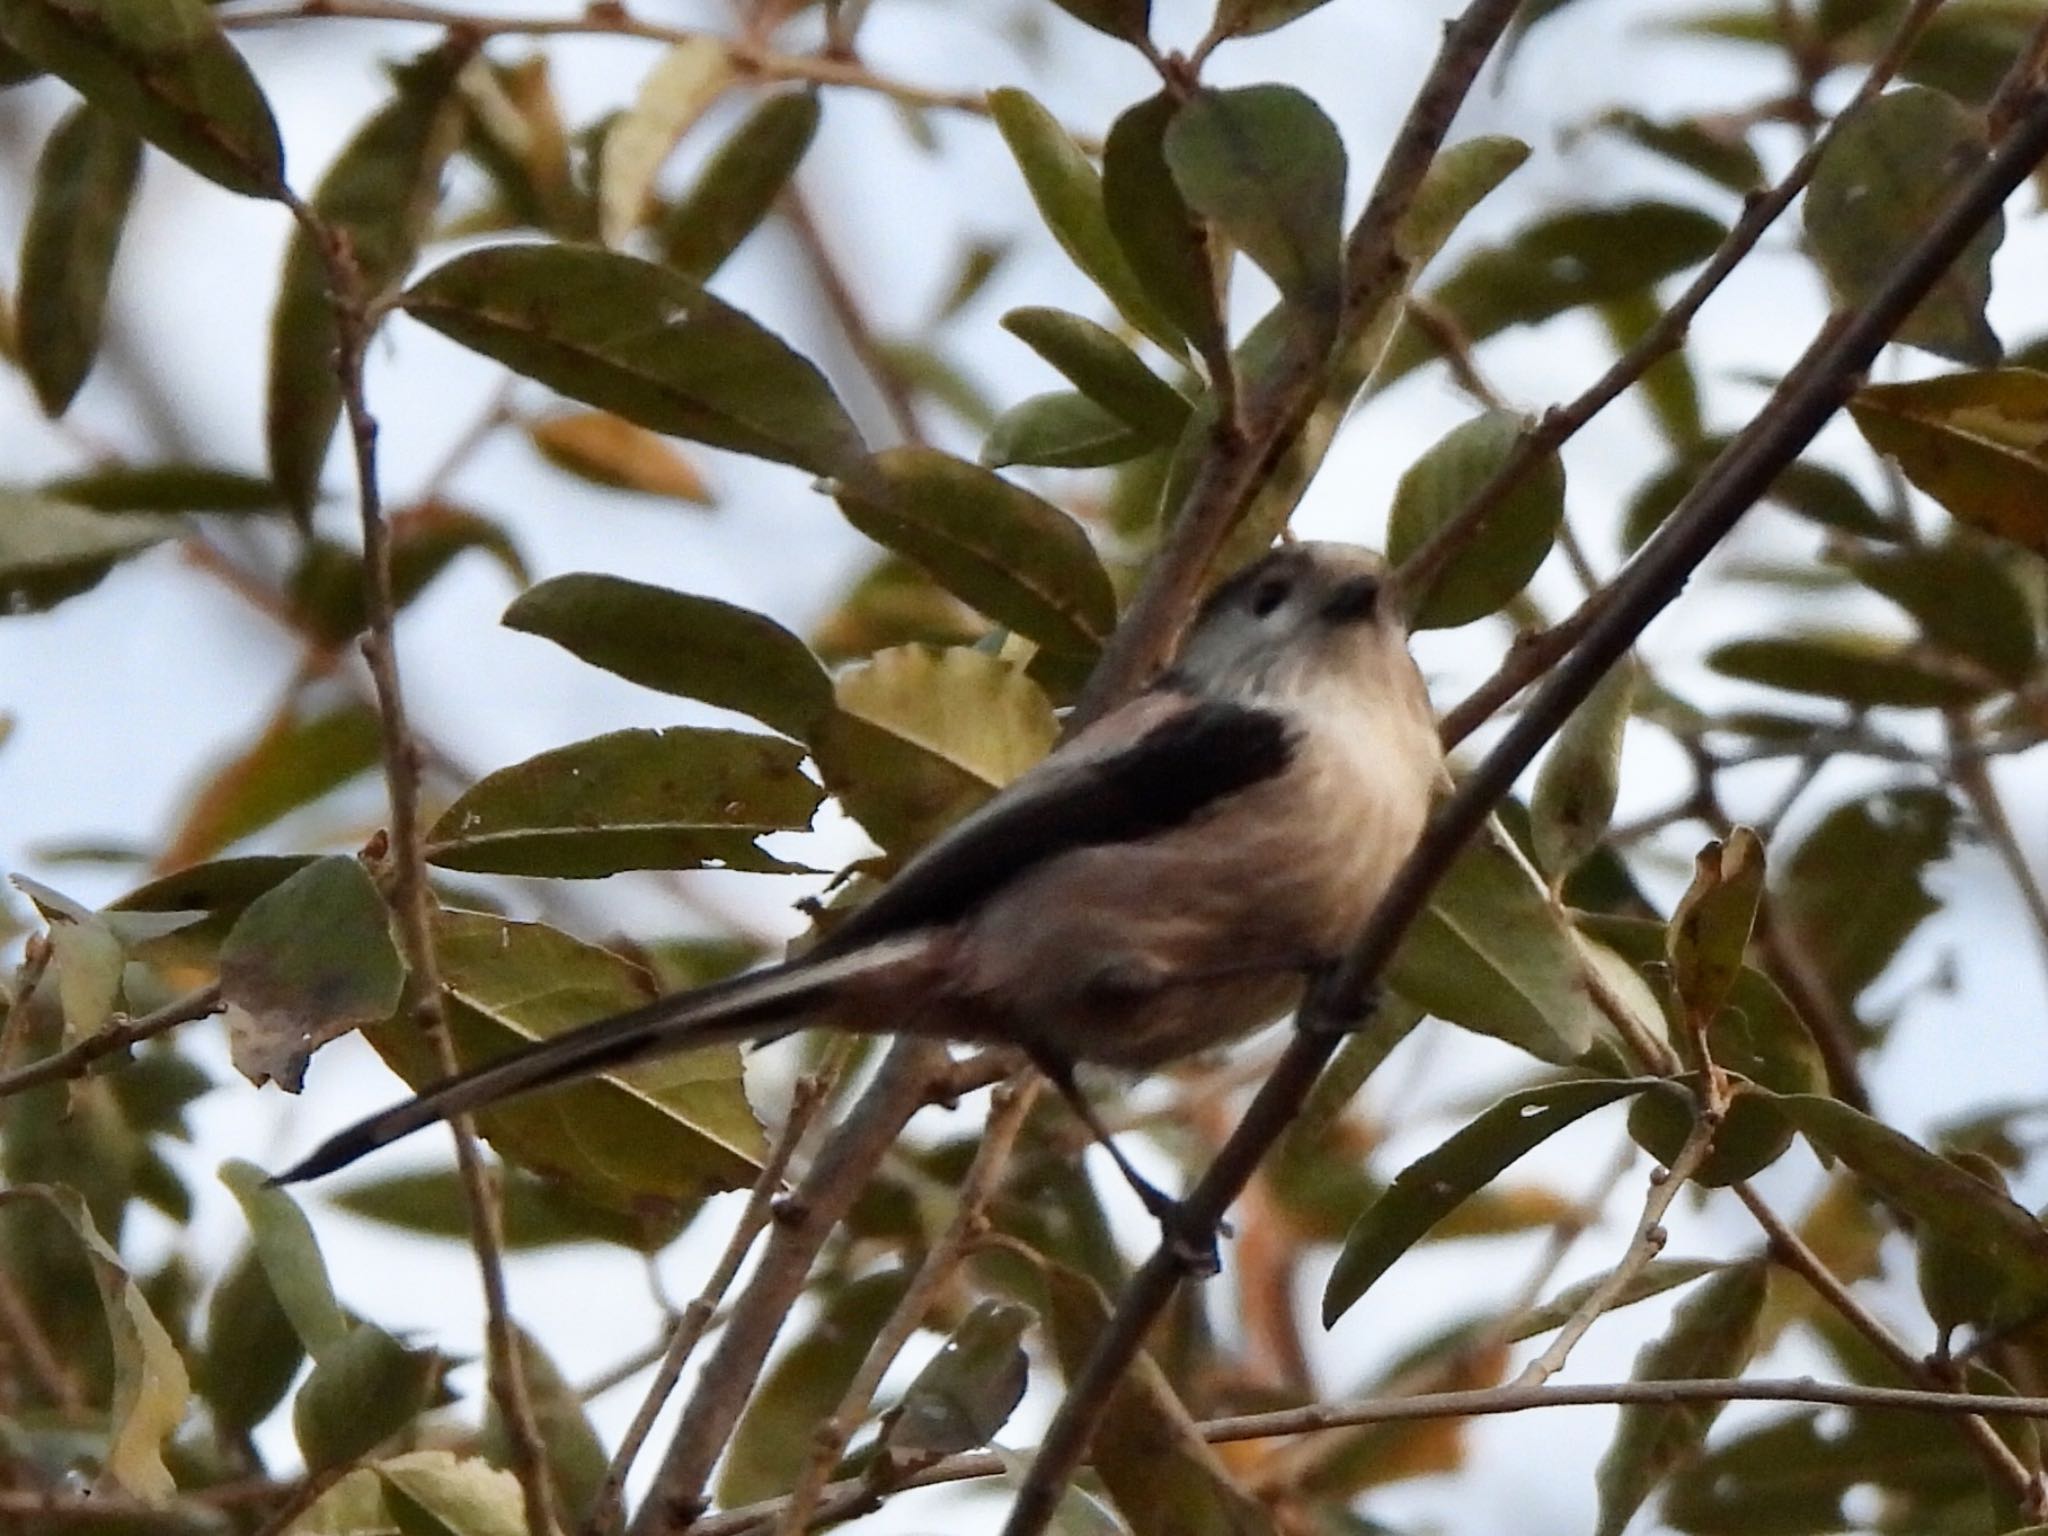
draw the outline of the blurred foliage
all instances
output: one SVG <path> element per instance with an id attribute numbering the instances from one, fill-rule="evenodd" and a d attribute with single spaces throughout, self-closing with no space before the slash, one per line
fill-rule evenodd
<path id="1" fill-rule="evenodd" d="M 648 690 L 612 730 L 480 771 L 426 751 L 430 903 L 448 1045 L 464 1067 L 765 958 L 753 933 L 581 935 L 557 885 L 633 871 L 810 874 L 807 833 L 829 805 L 877 847 L 802 909 L 821 925 L 1044 754 L 1145 570 L 1254 403 L 1304 377 L 1314 406 L 1302 436 L 1264 459 L 1211 582 L 1281 535 L 1336 436 L 1411 374 L 1471 395 L 1468 420 L 1411 444 L 1383 526 L 1396 559 L 1428 547 L 1507 465 L 1520 477 L 1408 602 L 1415 625 L 1502 641 L 1657 535 L 1730 441 L 1723 353 L 1680 336 L 1640 374 L 1637 476 L 1611 519 L 1588 516 L 1593 476 L 1487 382 L 1495 337 L 1574 325 L 1623 353 L 1660 333 L 1666 305 L 1783 165 L 1781 127 L 1829 134 L 1803 205 L 1803 243 L 1764 249 L 1848 306 L 1879 289 L 1998 131 L 1982 109 L 2038 19 L 2038 5 L 1955 0 L 1925 26 L 1895 87 L 1827 120 L 1906 14 L 1905 0 L 1825 0 L 1686 11 L 1640 47 L 1729 43 L 1752 93 L 1682 116 L 1647 102 L 1606 107 L 1565 137 L 1657 168 L 1660 195 L 1602 198 L 1588 181 L 1480 242 L 1459 225 L 1538 150 L 1503 134 L 1449 143 L 1398 220 L 1385 303 L 1357 313 L 1345 221 L 1376 177 L 1319 103 L 1287 81 L 1218 86 L 1202 70 L 1239 37 L 1305 37 L 1332 17 L 1316 0 L 1221 0 L 1191 54 L 1161 52 L 1148 0 L 1014 0 L 999 30 L 1023 73 L 1053 45 L 1150 58 L 1160 86 L 1085 126 L 996 79 L 955 98 L 869 72 L 854 43 L 868 6 L 798 4 L 746 3 L 744 40 L 663 34 L 603 5 L 581 22 L 440 29 L 320 171 L 286 160 L 247 7 L 205 0 L 0 0 L 0 87 L 34 104 L 40 151 L 5 172 L 26 217 L 0 344 L 66 468 L 35 481 L 0 462 L 0 615 L 21 626 L 62 605 L 111 629 L 132 619 L 101 580 L 129 562 L 128 603 L 173 560 L 277 626 L 293 662 L 239 739 L 189 720 L 203 763 L 154 846 L 67 853 L 133 867 L 132 890 L 98 909 L 23 877 L 0 907 L 19 964 L 0 1006 L 0 1528 L 29 1535 L 513 1535 L 527 1520 L 501 1405 L 447 1379 L 476 1342 L 409 1338 L 376 1321 L 403 1275 L 331 1275 L 316 1220 L 247 1162 L 219 1169 L 247 1233 L 216 1253 L 195 1246 L 189 1107 L 298 1081 L 326 1041 L 358 1030 L 408 1084 L 441 1075 L 393 929 L 393 853 L 363 811 L 362 781 L 404 751 L 349 658 L 372 613 L 364 555 L 330 494 L 348 482 L 337 268 L 361 289 L 379 369 L 407 367 L 417 327 L 386 356 L 398 313 L 497 366 L 446 464 L 385 486 L 395 606 L 430 603 L 440 573 L 481 556 L 516 590 L 502 624 Z M 2048 1392 L 2048 1232 L 2036 1215 L 2048 1110 L 2022 1070 L 2011 1102 L 1948 1105 L 1945 1132 L 1915 1136 L 1872 1113 L 1862 1081 L 1939 961 L 1962 846 L 1984 838 L 2031 879 L 1987 766 L 2048 739 L 2048 346 L 2005 346 L 1988 319 L 1996 220 L 1897 331 L 1899 367 L 1846 402 L 1855 429 L 1769 487 L 1757 546 L 1702 579 L 1710 597 L 1765 583 L 1791 599 L 1730 603 L 1704 656 L 1632 655 L 1562 729 L 1529 784 L 1453 867 L 1388 972 L 1381 1032 L 1350 1041 L 1236 1215 L 1231 1294 L 1185 1294 L 1115 1392 L 1064 1530 L 1378 1532 L 1374 1489 L 1468 1469 L 1475 1452 L 1455 1420 L 1377 1424 L 1215 1447 L 1201 1421 L 1235 1413 L 1502 1383 L 1515 1346 L 1624 1305 L 1661 1317 L 1634 1376 L 1738 1378 L 1786 1347 L 1858 1384 L 1898 1385 L 1901 1370 L 1760 1241 L 1682 1260 L 1641 1245 L 1610 1295 L 1539 1266 L 1515 1313 L 1432 1330 L 1376 1315 L 1392 1364 L 1348 1391 L 1317 1338 L 1422 1246 L 1569 1245 L 1597 1212 L 1508 1168 L 1581 1120 L 1666 1162 L 1705 1130 L 1702 1194 L 1778 1166 L 1808 1182 L 1797 1236 L 1844 1284 L 1883 1284 L 1932 1380 L 1999 1395 Z M 821 1256 L 721 1466 L 726 1503 L 784 1495 L 909 1293 L 922 1368 L 892 1372 L 830 1450 L 876 1501 L 940 1458 L 994 1443 L 1031 1387 L 1076 1373 L 1135 1261 L 1060 1108 L 1041 1102 L 946 1283 L 914 1291 L 979 1145 L 957 1127 L 895 1147 Z M 1951 1421 L 1864 1409 L 1736 1421 L 1697 1401 L 1622 1411 L 1585 1503 L 1616 1536 L 1652 1501 L 1683 1532 L 1994 1532 L 2032 1520 Z M 482 1114 L 512 1252 L 600 1243 L 646 1256 L 711 1233 L 715 1195 L 752 1184 L 773 1139 L 731 1047 L 632 1066 Z M 271 313 L 264 414 L 222 435 L 265 446 L 260 469 L 209 443 L 122 455 L 92 383 L 128 312 L 212 277 L 159 260 L 136 195 L 173 195 L 163 159 L 295 215 Z M 780 560 L 725 491 L 730 454 L 781 467 L 876 548 L 801 628 L 705 594 L 600 572 L 531 572 L 509 509 L 461 489 L 478 454 L 509 441 L 544 491 L 567 477 L 646 511 L 723 519 L 750 560 Z M 802 182 L 822 164 L 947 151 L 956 118 L 1008 152 L 1013 229 L 962 231 L 925 322 L 874 335 L 849 284 L 811 230 Z M 1372 1069 L 1431 1018 L 1498 1041 L 1494 1102 L 1400 1104 L 1438 1144 L 1395 1167 Z M 541 1336 L 511 1341 L 540 1424 L 557 1516 L 573 1528 L 599 1507 L 608 1451 Z M 795 229 L 847 348 L 814 358 L 738 302 L 727 274 L 772 225 Z M 1202 1166 L 1234 1120 L 1234 1066 L 1165 1073 L 1122 1129 L 1184 1175 Z M 461 1181 L 448 1165 L 349 1183 L 335 1205 L 419 1241 L 470 1239 Z M 565 107 L 555 69 L 575 30 L 633 32 L 600 114 Z M 214 1082 L 183 1033 L 119 1031 L 217 987 L 240 1076 Z M 1029 303 L 1009 257 L 1028 241 L 1062 252 L 1094 292 Z M 291 47 L 347 47 L 340 2 L 298 6 Z M 1004 399 L 990 387 L 1022 343 L 1061 387 Z M 1530 0 L 1506 52 L 1535 47 L 1572 0 Z M 406 668 L 487 693 L 495 680 L 411 648 Z M 895 103 L 853 133 L 831 104 L 846 91 Z M 728 711 L 740 725 L 676 724 L 674 699 Z M 2039 1471 L 2032 1429 L 1997 1423 L 2020 1466 Z"/>

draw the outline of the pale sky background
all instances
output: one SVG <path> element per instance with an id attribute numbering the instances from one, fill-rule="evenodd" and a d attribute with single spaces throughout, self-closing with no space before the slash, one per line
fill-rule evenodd
<path id="1" fill-rule="evenodd" d="M 160 839 L 194 782 L 274 708 L 295 656 L 273 627 L 163 549 L 118 570 L 95 592 L 46 615 L 0 621 L 0 707 L 17 721 L 0 755 L 0 864 L 99 902 L 135 883 L 124 871 L 48 864 L 37 851 L 56 842 Z M 881 100 L 835 90 L 800 182 L 881 333 L 914 331 L 944 291 L 967 239 L 1017 236 L 1018 254 L 948 334 L 949 351 L 1005 406 L 1056 381 L 997 321 L 1017 303 L 1057 304 L 1105 319 L 1108 307 L 1039 228 L 1002 141 L 985 120 L 935 114 L 940 153 L 913 148 Z M 180 439 L 207 461 L 259 468 L 267 327 L 287 221 L 278 208 L 230 196 L 153 153 L 117 274 L 112 325 L 166 395 L 168 423 L 141 421 L 118 368 L 102 365 L 71 414 L 81 432 L 146 460 Z M 1462 230 L 1454 255 L 1560 205 L 1664 195 L 1733 218 L 1734 199 L 1611 138 L 1564 134 L 1614 104 L 1672 117 L 1691 107 L 1747 105 L 1788 85 L 1778 56 L 1671 36 L 1681 3 L 1584 0 L 1536 28 L 1507 72 L 1489 71 L 1454 135 L 1513 133 L 1536 153 Z M 696 449 L 722 497 L 715 514 L 584 488 L 505 435 L 457 483 L 458 498 L 508 522 L 536 576 L 608 570 L 757 606 L 802 631 L 869 552 L 801 473 Z M 1989 852 L 1968 847 L 1936 873 L 1950 910 L 1916 940 L 1877 995 L 1913 995 L 1872 1079 L 1879 1107 L 1911 1130 L 1980 1100 L 2043 1096 L 2043 970 L 2007 879 Z M 481 772 L 607 729 L 718 717 L 611 677 L 495 622 L 513 592 L 495 565 L 465 557 L 403 619 L 400 656 L 416 718 Z M 1040 4 L 1048 50 L 1034 62 L 1003 31 L 1013 5 L 880 0 L 861 38 L 872 68 L 917 83 L 965 89 L 1026 85 L 1070 125 L 1096 133 L 1152 86 L 1135 56 Z M 1435 47 L 1446 5 L 1337 0 L 1298 25 L 1215 55 L 1215 84 L 1281 79 L 1312 92 L 1345 133 L 1354 211 Z M 1368 1500 L 1377 1518 L 1452 1532 L 1584 1530 L 1611 1412 L 1572 1410 L 1474 1424 L 1469 1475 L 1406 1483 Z M 202 1205 L 189 1241 L 209 1255 L 241 1241 L 240 1216 L 210 1170 L 236 1154 L 275 1166 L 397 1090 L 396 1080 L 353 1040 L 318 1057 L 301 1100 L 232 1083 L 217 1025 L 185 1036 L 227 1086 L 195 1107 L 196 1145 L 178 1152 Z M 435 35 L 421 27 L 327 23 L 238 35 L 279 113 L 292 180 L 303 192 L 384 93 L 375 60 L 416 52 Z M 1696 323 L 1694 350 L 1714 428 L 1738 428 L 1763 396 L 1746 372 L 1779 373 L 1809 337 L 1825 303 L 1784 222 Z M 400 1237 L 327 1208 L 307 1199 L 345 1305 L 464 1353 L 480 1341 L 475 1272 L 462 1248 Z M 1534 1255 L 1527 1241 L 1419 1250 L 1315 1351 L 1329 1390 L 1349 1388 L 1392 1351 L 1509 1290 Z M 634 1257 L 582 1246 L 512 1260 L 514 1308 L 577 1380 L 642 1347 L 657 1321 Z M 379 339 L 370 376 L 389 494 L 402 498 L 472 420 L 498 369 L 398 316 Z M 1378 542 L 1392 485 L 1407 462 L 1475 408 L 1433 369 L 1379 398 L 1343 435 L 1296 522 L 1303 533 Z M 816 297 L 793 238 L 771 225 L 726 266 L 715 286 L 820 361 L 878 444 L 890 428 Z M 1432 1026 L 1385 1069 L 1368 1102 L 1403 1107 L 1390 1173 L 1519 1067 L 1505 1049 Z M 1658 455 L 1634 403 L 1624 403 L 1567 447 L 1571 513 L 1602 571 L 1614 568 L 1613 522 Z M 1497 389 L 1531 411 L 1577 392 L 1610 356 L 1594 323 L 1574 318 L 1490 342 L 1481 358 Z M 1648 637 L 1647 656 L 1698 693 L 1706 645 L 1755 626 L 1768 593 L 1704 584 Z M 573 123 L 625 104 L 660 47 L 631 40 L 561 40 L 548 48 Z M 27 165 L 70 92 L 48 83 L 0 97 L 0 274 L 13 277 Z M 585 934 L 677 932 L 691 921 L 660 882 L 631 878 L 561 890 L 557 919 Z M 1999 256 L 1992 319 L 2009 345 L 2048 331 L 2042 224 L 2027 193 Z M 21 379 L 0 371 L 0 481 L 25 483 L 78 466 L 78 447 L 42 422 Z M 1530 1158 L 1518 1175 L 1576 1195 L 1606 1167 L 1620 1123 L 1596 1116 Z M 1618 1379 L 1669 1309 L 1653 1303 L 1604 1321 L 1573 1356 L 1571 1380 Z M 1483 623 L 1419 646 L 1441 702 L 1453 701 L 1498 658 L 1505 632 Z M 376 819 L 382 787 L 371 781 L 263 835 L 256 848 L 297 849 Z M 940 1493 L 901 1499 L 862 1530 L 993 1529 L 996 1504 Z M 1732 1200 L 1682 1201 L 1668 1252 L 1711 1255 L 1754 1243 Z M 709 875 L 695 889 L 772 933 L 795 930 L 790 882 Z M 1622 816 L 1660 808 L 1682 780 L 1667 741 L 1635 729 Z M 2048 859 L 2048 808 L 2037 754 L 2000 774 L 2036 866 Z M 695 1294 L 730 1217 L 714 1210 L 658 1266 L 673 1298 Z M 1617 1258 L 1641 1201 L 1640 1168 L 1567 1267 L 1567 1280 Z M 1793 830 L 1887 774 L 1843 764 L 1802 802 Z M 1777 516 L 1743 530 L 1741 551 L 1806 555 L 1813 536 Z M 1206 24 L 1207 3 L 1158 0 L 1157 37 L 1186 47 Z M 727 102 L 668 167 L 675 186 L 740 114 Z M 355 520 L 346 465 L 334 457 L 322 527 L 346 535 Z M 1762 1184 L 1795 1210 L 1814 1166 L 1796 1150 Z M 859 850 L 857 831 L 831 824 L 801 849 L 824 866 Z M 716 6 L 638 0 L 646 18 L 716 25 Z M 639 1399 L 628 1387 L 593 1405 L 601 1431 L 615 1439 Z M 1926 1338 L 1916 1302 L 1908 1292 L 1879 1299 L 1908 1339 Z M 1051 1396 L 1039 1389 L 1001 1439 L 1027 1445 Z M 1854 432 L 1837 424 L 1822 442 L 1868 484 Z M 424 1138 L 378 1166 L 441 1165 L 448 1152 Z M 1797 152 L 1787 129 L 1755 138 L 1774 173 Z M 575 15 L 552 0 L 498 0 L 492 13 Z M 1553 561 L 1537 588 L 1559 612 L 1573 588 Z M 1690 830 L 1661 844 L 1678 879 L 1699 836 Z M 158 1251 L 169 1230 L 140 1212 L 136 1251 Z M 932 412 L 941 444 L 972 456 L 976 444 Z M 1923 983 L 1953 958 L 1954 990 L 1932 996 Z M 1073 479 L 1044 471 L 1033 483 L 1057 500 Z M 264 1441 L 290 1459 L 289 1428 L 273 1422 Z M 1264 303 L 1254 275 L 1238 295 L 1248 313 Z M 1752 774 L 1759 808 L 1775 770 Z"/>

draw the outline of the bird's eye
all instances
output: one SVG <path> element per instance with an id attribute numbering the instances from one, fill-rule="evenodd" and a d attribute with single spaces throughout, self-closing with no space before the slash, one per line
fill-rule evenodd
<path id="1" fill-rule="evenodd" d="M 1257 618 L 1264 618 L 1274 612 L 1289 596 L 1291 589 L 1290 583 L 1286 579 L 1274 578 L 1260 583 L 1252 592 L 1250 602 L 1252 611 Z"/>

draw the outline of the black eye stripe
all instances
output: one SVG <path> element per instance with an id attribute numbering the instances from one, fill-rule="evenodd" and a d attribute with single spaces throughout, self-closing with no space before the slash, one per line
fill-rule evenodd
<path id="1" fill-rule="evenodd" d="M 1285 578 L 1273 578 L 1265 581 L 1255 588 L 1251 596 L 1251 607 L 1255 616 L 1262 618 L 1268 616 L 1286 600 L 1291 590 L 1291 585 Z"/>

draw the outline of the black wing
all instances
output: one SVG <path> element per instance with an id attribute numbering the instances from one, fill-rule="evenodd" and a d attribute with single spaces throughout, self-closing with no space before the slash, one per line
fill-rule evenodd
<path id="1" fill-rule="evenodd" d="M 811 953 L 831 956 L 887 936 L 957 919 L 1029 868 L 1079 847 L 1138 841 L 1183 825 L 1223 798 L 1280 774 L 1295 747 L 1289 723 L 1273 710 L 1205 699 L 1166 719 L 1123 747 L 1064 760 L 1057 755 L 973 812 L 917 855 L 889 884 L 830 933 Z"/>

